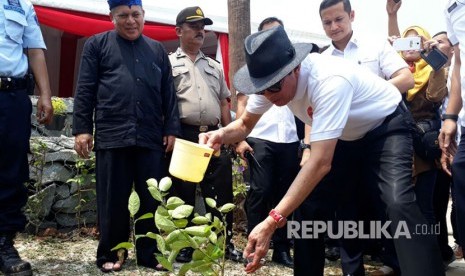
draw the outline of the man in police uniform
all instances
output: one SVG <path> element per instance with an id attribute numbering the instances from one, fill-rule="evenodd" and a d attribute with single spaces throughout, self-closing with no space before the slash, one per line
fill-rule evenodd
<path id="1" fill-rule="evenodd" d="M 37 105 L 37 118 L 40 123 L 49 123 L 52 117 L 51 94 L 48 76 L 43 49 L 46 49 L 35 12 L 29 0 L 0 0 L 0 157 L 0 269 L 6 275 L 32 275 L 31 265 L 20 258 L 14 246 L 13 240 L 16 233 L 24 229 L 26 222 L 26 218 L 22 211 L 27 201 L 27 190 L 23 183 L 29 178 L 27 154 L 29 150 L 29 140 L 31 132 L 31 118 L 32 106 L 28 93 L 33 91 L 34 87 L 32 78 L 28 78 L 28 67 L 29 65 L 35 78 L 40 96 Z"/>
<path id="2" fill-rule="evenodd" d="M 177 93 L 183 139 L 198 142 L 199 133 L 217 129 L 219 124 L 226 127 L 231 121 L 231 117 L 227 99 L 230 95 L 225 80 L 223 71 L 220 64 L 200 51 L 204 41 L 205 35 L 204 26 L 213 24 L 211 19 L 205 17 L 200 7 L 189 7 L 182 10 L 178 15 L 176 21 L 176 32 L 180 40 L 180 46 L 175 53 L 169 54 L 175 86 Z M 232 186 L 232 166 L 230 156 L 225 150 L 221 150 L 220 157 L 212 157 L 204 179 L 200 184 L 204 197 L 216 198 L 219 205 L 233 201 Z M 189 204 L 195 205 L 195 185 L 173 177 L 173 187 L 176 194 Z M 240 261 L 242 257 L 240 252 L 236 251 L 230 241 L 232 235 L 228 234 L 228 244 L 225 256 L 231 260 Z M 177 260 L 181 262 L 190 262 L 192 254 L 192 248 L 180 251 Z M 232 214 L 228 214 L 227 221 L 228 233 L 232 233 Z"/>

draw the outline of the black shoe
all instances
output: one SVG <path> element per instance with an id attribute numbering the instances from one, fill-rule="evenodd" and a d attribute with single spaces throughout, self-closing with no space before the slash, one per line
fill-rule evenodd
<path id="1" fill-rule="evenodd" d="M 294 267 L 293 262 L 293 260 L 289 252 L 283 251 L 282 252 L 274 251 L 272 257 L 272 261 L 279 264 L 283 265 L 287 267 L 292 268 Z"/>
<path id="2" fill-rule="evenodd" d="M 339 247 L 328 247 L 326 251 L 325 252 L 325 258 L 329 260 L 330 261 L 337 261 L 340 257 L 340 251 Z"/>
<path id="3" fill-rule="evenodd" d="M 449 265 L 456 260 L 455 254 L 453 252 L 451 255 L 452 256 L 447 259 L 448 260 L 443 260 L 443 264 L 444 268 L 445 271 L 449 269 Z"/>
<path id="4" fill-rule="evenodd" d="M 19 255 L 17 250 L 14 248 L 13 235 L 8 235 L 6 236 L 0 236 L 0 270 L 7 276 L 27 276 L 32 275 L 32 271 L 30 263 L 22 260 Z"/>
<path id="5" fill-rule="evenodd" d="M 186 248 L 181 249 L 176 258 L 176 261 L 182 263 L 187 263 L 191 261 L 192 260 L 192 256 L 194 249 L 190 247 Z"/>
<path id="6" fill-rule="evenodd" d="M 233 244 L 229 243 L 226 247 L 225 254 L 226 259 L 228 259 L 235 262 L 243 262 L 244 260 L 242 256 L 243 254 L 243 252 L 236 250 Z"/>

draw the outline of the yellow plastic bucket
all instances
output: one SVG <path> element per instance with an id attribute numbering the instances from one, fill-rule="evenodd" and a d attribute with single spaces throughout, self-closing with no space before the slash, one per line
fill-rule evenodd
<path id="1" fill-rule="evenodd" d="M 175 141 L 173 152 L 169 168 L 169 171 L 171 175 L 183 180 L 197 183 L 202 181 L 210 160 L 214 150 L 207 146 L 176 138 Z"/>

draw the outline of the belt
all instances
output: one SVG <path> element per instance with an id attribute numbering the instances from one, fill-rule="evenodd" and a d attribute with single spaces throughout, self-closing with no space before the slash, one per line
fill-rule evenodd
<path id="1" fill-rule="evenodd" d="M 22 89 L 26 89 L 27 87 L 27 80 L 24 78 L 4 77 L 0 77 L 0 91 L 9 91 Z"/>
<path id="2" fill-rule="evenodd" d="M 213 130 L 217 130 L 218 129 L 218 125 L 211 125 L 213 126 L 205 125 L 196 126 L 198 125 L 192 125 L 181 123 L 181 129 L 186 130 L 194 131 L 199 132 L 205 132 Z"/>
<path id="3" fill-rule="evenodd" d="M 392 113 L 385 118 L 385 122 L 387 122 L 394 118 L 395 117 L 400 114 L 402 114 L 408 111 L 408 109 L 404 102 L 402 101 L 401 101 L 393 113 Z"/>

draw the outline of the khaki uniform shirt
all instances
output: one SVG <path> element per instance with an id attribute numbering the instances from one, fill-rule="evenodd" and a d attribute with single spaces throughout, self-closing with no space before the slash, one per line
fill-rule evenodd
<path id="1" fill-rule="evenodd" d="M 206 125 L 213 126 L 218 125 L 221 121 L 221 107 L 220 102 L 230 96 L 230 92 L 226 84 L 223 71 L 221 65 L 216 61 L 206 56 L 200 51 L 194 63 L 179 47 L 176 52 L 170 54 L 169 57 L 171 63 L 174 82 L 177 93 L 180 118 L 182 123 L 192 125 Z"/>

